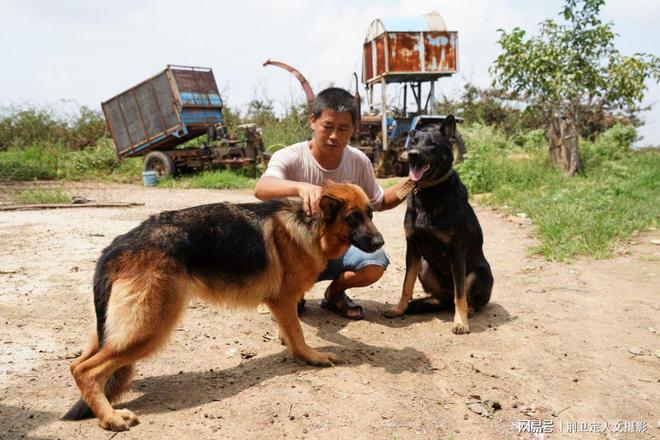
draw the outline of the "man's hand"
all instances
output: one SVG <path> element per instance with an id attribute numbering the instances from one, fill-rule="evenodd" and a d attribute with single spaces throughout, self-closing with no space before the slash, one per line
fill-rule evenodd
<path id="1" fill-rule="evenodd" d="M 407 184 L 408 180 L 407 178 L 402 179 L 394 185 L 387 188 L 384 192 L 384 196 L 383 201 L 380 207 L 380 211 L 391 209 L 395 207 L 405 200 L 405 196 L 402 198 L 399 197 L 405 193 L 405 188 L 403 187 Z"/>
<path id="2" fill-rule="evenodd" d="M 319 209 L 319 204 L 322 192 L 322 188 L 319 186 L 307 183 L 300 182 L 298 190 L 298 196 L 302 199 L 303 203 L 303 207 L 307 216 L 317 213 Z"/>
<path id="3" fill-rule="evenodd" d="M 319 186 L 304 182 L 292 181 L 276 177 L 268 176 L 262 176 L 257 183 L 255 187 L 255 196 L 261 200 L 269 200 L 274 198 L 291 197 L 299 196 L 302 199 L 304 211 L 308 216 L 318 212 L 322 190 L 321 186 Z"/>

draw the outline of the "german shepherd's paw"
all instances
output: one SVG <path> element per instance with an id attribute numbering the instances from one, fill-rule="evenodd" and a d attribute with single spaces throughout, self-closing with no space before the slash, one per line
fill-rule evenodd
<path id="1" fill-rule="evenodd" d="M 305 356 L 304 360 L 311 364 L 318 366 L 334 366 L 334 364 L 337 360 L 337 356 L 333 353 L 329 352 L 325 353 L 323 352 L 313 351 L 313 352 Z"/>
<path id="2" fill-rule="evenodd" d="M 464 334 L 466 334 L 470 332 L 469 325 L 461 322 L 454 322 L 452 325 L 452 332 L 457 335 Z"/>
<path id="3" fill-rule="evenodd" d="M 404 314 L 405 310 L 401 310 L 398 308 L 387 309 L 383 314 L 383 316 L 388 319 L 392 319 L 395 318 L 402 316 Z"/>
<path id="4" fill-rule="evenodd" d="M 136 425 L 140 423 L 138 419 L 130 410 L 124 409 L 119 410 L 114 410 L 112 414 L 107 418 L 99 422 L 101 427 L 107 430 L 116 431 L 125 431 L 131 429 L 129 428 Z"/>

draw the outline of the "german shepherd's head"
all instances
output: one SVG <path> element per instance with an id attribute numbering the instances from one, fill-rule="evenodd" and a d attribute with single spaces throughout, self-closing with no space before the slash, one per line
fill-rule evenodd
<path id="1" fill-rule="evenodd" d="M 372 222 L 373 215 L 367 196 L 359 186 L 351 184 L 326 183 L 323 187 L 322 196 L 319 203 L 322 219 L 322 229 L 321 234 L 326 240 L 326 252 L 330 253 L 330 258 L 337 258 L 343 254 L 351 244 L 366 252 L 373 252 L 380 248 L 384 243 L 383 237 Z"/>
<path id="2" fill-rule="evenodd" d="M 409 177 L 414 182 L 432 181 L 440 178 L 451 170 L 453 162 L 453 156 L 451 148 L 451 142 L 455 135 L 456 127 L 456 122 L 453 115 L 448 115 L 443 122 L 439 131 L 429 132 L 417 132 L 412 139 L 411 146 L 408 152 L 409 169 L 410 169 Z"/>

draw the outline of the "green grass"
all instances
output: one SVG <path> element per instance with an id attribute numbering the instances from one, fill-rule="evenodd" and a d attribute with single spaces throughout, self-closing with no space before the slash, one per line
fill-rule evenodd
<path id="1" fill-rule="evenodd" d="M 119 160 L 116 155 L 112 142 L 109 138 L 103 138 L 94 146 L 78 151 L 68 151 L 61 158 L 58 164 L 58 177 L 67 180 L 95 180 L 121 182 L 140 182 L 143 162 L 141 158 L 131 158 Z"/>
<path id="2" fill-rule="evenodd" d="M 533 250 L 551 260 L 570 261 L 580 255 L 603 258 L 611 256 L 619 244 L 627 239 L 633 231 L 657 226 L 660 202 L 660 152 L 652 150 L 640 152 L 630 152 L 617 142 L 622 137 L 611 131 L 622 130 L 617 126 L 590 143 L 582 141 L 582 158 L 585 166 L 582 174 L 572 178 L 564 177 L 549 163 L 545 144 L 542 139 L 532 136 L 517 143 L 488 127 L 476 126 L 462 131 L 466 140 L 468 155 L 465 161 L 456 167 L 471 193 L 490 193 L 482 200 L 492 207 L 502 207 L 510 213 L 524 212 L 534 221 L 541 244 Z"/>
<path id="3" fill-rule="evenodd" d="M 13 203 L 23 204 L 47 204 L 70 203 L 71 199 L 69 195 L 58 190 L 34 189 L 18 191 L 8 194 Z"/>
<path id="4" fill-rule="evenodd" d="M 461 178 L 472 194 L 485 193 L 479 202 L 514 213 L 525 212 L 534 222 L 541 244 L 533 250 L 551 260 L 570 261 L 580 255 L 601 258 L 611 256 L 634 231 L 657 226 L 660 202 L 660 154 L 657 149 L 630 153 L 629 146 L 636 136 L 633 127 L 615 126 L 593 141 L 580 140 L 580 149 L 584 170 L 578 177 L 566 178 L 549 163 L 546 143 L 543 130 L 524 132 L 508 137 L 490 126 L 476 125 L 460 127 L 467 146 L 466 160 L 456 166 Z M 141 158 L 118 160 L 98 114 L 83 111 L 76 121 L 60 121 L 49 112 L 30 109 L 13 113 L 0 109 L 0 180 L 86 180 L 140 183 L 142 176 L 142 162 Z M 309 138 L 310 133 L 304 107 L 291 107 L 283 117 L 276 117 L 268 105 L 254 105 L 249 119 L 262 127 L 265 145 L 269 151 Z M 160 181 L 159 186 L 173 188 L 252 189 L 261 171 L 257 167 L 246 170 L 232 171 L 212 171 Z M 41 193 L 13 195 L 24 203 L 69 202 L 68 197 L 54 190 Z M 238 112 L 227 111 L 235 120 L 232 126 L 244 121 Z M 392 186 L 398 179 L 385 180 L 384 187 Z"/>
<path id="5" fill-rule="evenodd" d="M 78 181 L 83 180 L 94 180 L 120 182 L 137 182 L 141 179 L 142 162 L 139 158 L 120 160 L 116 157 L 111 141 L 107 138 L 101 138 L 95 146 L 86 148 L 82 150 L 70 150 L 60 144 L 45 143 L 35 144 L 22 148 L 11 148 L 5 151 L 0 151 L 0 179 L 17 180 L 52 180 L 57 179 Z"/>
<path id="6" fill-rule="evenodd" d="M 402 178 L 391 178 L 393 179 L 389 179 L 381 183 L 382 187 L 384 188 L 388 188 L 402 181 L 404 179 Z"/>
<path id="7" fill-rule="evenodd" d="M 256 182 L 256 178 L 243 175 L 241 173 L 227 170 L 215 170 L 211 171 L 206 171 L 198 174 L 173 178 L 168 178 L 161 180 L 158 184 L 159 187 L 172 188 L 196 188 L 219 189 L 248 189 L 253 188 Z"/>
<path id="8" fill-rule="evenodd" d="M 116 156 L 110 139 L 104 137 L 95 146 L 76 151 L 70 150 L 59 144 L 42 144 L 19 148 L 11 148 L 5 151 L 0 151 L 0 179 L 25 181 L 38 180 L 60 180 L 77 181 L 88 180 L 114 182 L 139 183 L 142 177 L 142 160 L 138 158 L 119 160 Z M 166 179 L 158 184 L 162 187 L 183 188 L 237 189 L 252 188 L 264 167 L 256 166 L 233 171 L 225 170 L 208 171 L 197 174 Z"/>
<path id="9" fill-rule="evenodd" d="M 24 148 L 14 148 L 0 152 L 0 179 L 13 180 L 36 180 L 34 179 L 48 180 L 57 178 L 57 169 L 58 159 L 65 149 L 52 146 L 42 148 L 35 146 Z"/>

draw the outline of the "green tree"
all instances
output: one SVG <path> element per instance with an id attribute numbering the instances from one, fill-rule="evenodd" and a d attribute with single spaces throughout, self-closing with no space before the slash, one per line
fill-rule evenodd
<path id="1" fill-rule="evenodd" d="M 253 99 L 248 105 L 247 111 L 245 119 L 262 127 L 263 127 L 278 120 L 275 113 L 272 100 L 268 99 L 263 100 Z"/>
<path id="2" fill-rule="evenodd" d="M 514 96 L 522 99 L 543 114 L 548 123 L 548 135 L 552 160 L 563 167 L 566 174 L 573 175 L 579 171 L 580 164 L 577 132 L 582 122 L 580 118 L 581 110 L 595 108 L 625 112 L 633 116 L 643 109 L 639 107 L 646 91 L 645 80 L 650 79 L 660 82 L 660 59 L 656 55 L 639 53 L 629 56 L 621 54 L 614 45 L 615 35 L 612 22 L 602 22 L 599 13 L 606 0 L 567 0 L 560 15 L 566 20 L 562 24 L 550 19 L 541 22 L 538 36 L 528 36 L 524 30 L 515 28 L 509 32 L 500 29 L 499 44 L 502 50 L 491 68 L 494 87 L 500 87 Z"/>

